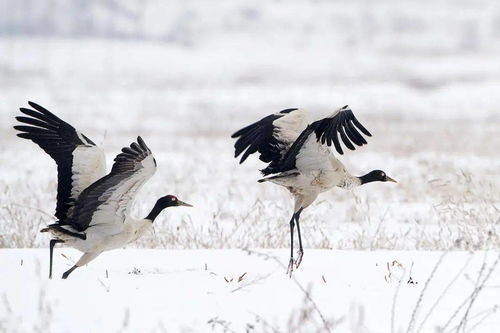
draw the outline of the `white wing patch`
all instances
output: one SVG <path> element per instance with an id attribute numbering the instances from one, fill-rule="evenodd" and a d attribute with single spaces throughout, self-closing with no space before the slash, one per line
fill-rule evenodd
<path id="1" fill-rule="evenodd" d="M 300 110 L 293 111 L 278 119 L 273 122 L 273 124 L 275 127 L 273 134 L 278 140 L 278 141 L 287 143 L 289 147 L 296 140 L 303 130 L 307 127 L 308 123 L 308 115 L 306 111 L 302 109 L 298 109 Z M 285 148 L 284 146 L 279 148 Z"/>
<path id="2" fill-rule="evenodd" d="M 318 142 L 313 132 L 308 138 L 297 155 L 296 166 L 300 173 L 311 178 L 311 184 L 322 189 L 324 191 L 329 189 L 336 185 L 346 189 L 351 189 L 361 184 L 359 179 L 353 176 L 348 172 L 343 164 L 339 161 L 328 147 Z"/>
<path id="3" fill-rule="evenodd" d="M 103 177 L 106 173 L 106 162 L 104 152 L 101 148 L 94 146 L 85 146 L 81 145 L 74 149 L 73 153 L 72 176 L 72 185 L 71 198 L 76 199 L 82 191 L 97 180 Z"/>
<path id="4" fill-rule="evenodd" d="M 128 215 L 131 206 L 137 193 L 144 184 L 156 173 L 156 168 L 153 157 L 154 156 L 150 155 L 141 162 L 141 168 L 137 169 L 133 175 L 123 180 L 115 186 L 111 187 L 103 194 L 99 197 L 99 201 L 105 201 L 100 205 L 92 216 L 92 220 L 88 226 L 93 226 L 97 225 L 96 221 L 99 221 L 99 225 L 107 224 L 114 232 L 121 232 L 125 220 Z"/>
<path id="5" fill-rule="evenodd" d="M 330 157 L 332 154 L 328 147 L 324 145 L 317 141 L 316 136 L 313 131 L 308 137 L 297 155 L 296 160 L 296 167 L 300 172 L 305 173 L 316 172 L 322 170 L 332 170 L 332 165 L 330 159 Z"/>

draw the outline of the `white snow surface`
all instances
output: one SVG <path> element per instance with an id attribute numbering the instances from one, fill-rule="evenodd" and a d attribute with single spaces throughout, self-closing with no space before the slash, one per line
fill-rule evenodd
<path id="1" fill-rule="evenodd" d="M 4 332 L 47 331 L 54 332 L 349 332 L 454 332 L 459 328 L 467 332 L 497 332 L 500 321 L 500 276 L 498 267 L 492 271 L 500 255 L 497 251 L 472 253 L 468 252 L 384 251 L 356 252 L 306 249 L 303 263 L 291 279 L 284 273 L 289 251 L 281 250 L 120 250 L 108 252 L 89 265 L 78 269 L 66 280 L 46 279 L 48 250 L 34 249 L 2 249 L 0 253 L 0 267 L 9 267 L 0 276 L 0 329 Z M 56 250 L 55 270 L 56 276 L 68 269 L 78 257 L 75 250 Z"/>

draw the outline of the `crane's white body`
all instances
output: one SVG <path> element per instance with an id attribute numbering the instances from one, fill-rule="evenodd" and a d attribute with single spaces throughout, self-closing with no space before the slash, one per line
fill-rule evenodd
<path id="1" fill-rule="evenodd" d="M 135 241 L 151 229 L 153 224 L 151 220 L 143 219 L 134 219 L 127 217 L 120 231 L 116 233 L 116 228 L 111 224 L 106 223 L 94 225 L 88 228 L 84 233 L 86 237 L 85 239 L 78 238 L 56 230 L 52 229 L 50 231 L 54 237 L 64 241 L 65 245 L 76 249 L 84 253 L 80 259 L 75 265 L 82 266 L 86 264 L 103 252 L 124 247 L 128 244 Z M 79 233 L 78 231 L 69 226 L 62 226 L 67 230 L 72 232 Z"/>
<path id="2" fill-rule="evenodd" d="M 286 172 L 263 179 L 285 187 L 291 192 L 295 200 L 295 212 L 302 208 L 306 208 L 313 203 L 320 193 L 328 191 L 335 187 L 339 187 L 347 189 L 360 185 L 359 178 L 353 176 L 349 173 L 341 162 L 336 158 L 331 149 L 317 140 L 315 135 L 311 134 L 306 140 L 296 158 L 296 170 Z M 307 126 L 310 122 L 306 110 L 300 109 L 274 121 L 273 124 L 276 128 L 273 134 L 281 142 L 285 142 L 282 148 L 284 154 Z M 330 117 L 336 116 L 337 111 Z"/>

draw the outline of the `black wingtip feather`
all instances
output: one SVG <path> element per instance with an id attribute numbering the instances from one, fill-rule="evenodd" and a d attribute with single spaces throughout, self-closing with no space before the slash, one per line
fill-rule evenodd
<path id="1" fill-rule="evenodd" d="M 361 146 L 366 142 L 362 136 L 350 125 L 349 119 L 345 119 L 343 125 L 346 133 L 350 140 L 354 143 L 359 146 Z"/>
<path id="2" fill-rule="evenodd" d="M 239 164 L 243 163 L 248 157 L 250 155 L 256 152 L 260 153 L 259 159 L 264 162 L 268 163 L 276 160 L 280 160 L 282 156 L 280 149 L 280 143 L 274 135 L 275 124 L 274 126 L 273 123 L 276 119 L 286 116 L 287 113 L 294 111 L 294 109 L 285 109 L 276 114 L 272 114 L 233 133 L 230 137 L 237 139 L 234 145 L 235 151 L 234 155 L 236 159 L 242 154 Z"/>
<path id="3" fill-rule="evenodd" d="M 353 114 L 351 119 L 354 125 L 366 135 L 371 137 L 372 135 L 357 119 Z"/>
<path id="4" fill-rule="evenodd" d="M 237 131 L 231 135 L 231 138 L 237 138 L 251 132 L 254 129 L 259 126 L 259 122 L 255 122 L 257 123 L 253 123 Z"/>
<path id="5" fill-rule="evenodd" d="M 149 147 L 147 146 L 145 142 L 142 138 L 143 137 L 139 136 L 137 138 L 137 142 L 138 142 L 141 148 L 147 151 L 149 151 Z"/>
<path id="6" fill-rule="evenodd" d="M 30 117 L 20 116 L 16 116 L 15 119 L 20 122 L 23 123 L 35 126 L 53 130 L 57 130 L 57 127 L 50 124 L 44 121 L 40 120 Z"/>
<path id="7" fill-rule="evenodd" d="M 346 147 L 351 150 L 355 150 L 355 148 L 347 137 L 343 126 L 339 122 L 338 129 L 340 136 Z"/>
<path id="8" fill-rule="evenodd" d="M 132 144 L 131 142 L 130 148 L 136 152 L 136 153 L 140 154 L 142 152 L 142 148 L 135 142 L 133 142 Z"/>
<path id="9" fill-rule="evenodd" d="M 283 110 L 282 110 L 278 113 L 285 114 L 298 110 L 298 108 L 288 108 Z"/>
<path id="10" fill-rule="evenodd" d="M 344 153 L 339 140 L 337 131 L 335 130 L 333 134 L 332 140 L 334 144 L 336 150 L 339 154 L 343 155 Z"/>
<path id="11" fill-rule="evenodd" d="M 31 139 L 30 135 L 28 133 L 24 133 L 25 132 L 21 133 L 17 133 L 17 136 L 24 139 Z"/>
<path id="12" fill-rule="evenodd" d="M 39 108 L 41 109 L 37 109 L 37 111 L 25 108 L 20 108 L 20 111 L 24 114 L 37 119 L 48 123 L 54 126 L 58 126 L 65 125 L 69 127 L 67 128 L 72 128 L 72 126 L 66 123 L 48 111 L 40 107 Z M 44 110 L 43 112 L 39 110 Z"/>
<path id="13" fill-rule="evenodd" d="M 137 152 L 132 149 L 128 147 L 123 147 L 121 151 L 123 152 L 121 153 L 128 154 L 133 156 L 137 155 Z"/>
<path id="14" fill-rule="evenodd" d="M 43 107 L 36 103 L 31 101 L 28 101 L 28 104 L 36 110 L 40 112 L 45 114 L 49 114 L 53 115 L 52 113 Z"/>
<path id="15" fill-rule="evenodd" d="M 63 121 L 45 108 L 38 104 L 31 101 L 28 101 L 28 104 L 37 111 L 52 119 L 56 121 Z"/>
<path id="16" fill-rule="evenodd" d="M 14 129 L 24 132 L 36 134 L 44 134 L 49 136 L 56 135 L 56 132 L 50 130 L 45 128 L 37 127 L 22 125 L 17 125 L 13 127 L 15 128 Z"/>

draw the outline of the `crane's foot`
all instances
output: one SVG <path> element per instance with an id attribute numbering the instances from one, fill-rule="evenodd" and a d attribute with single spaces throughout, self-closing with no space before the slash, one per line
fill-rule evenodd
<path id="1" fill-rule="evenodd" d="M 68 277 L 78 266 L 75 265 L 67 271 L 62 275 L 62 279 L 67 279 Z"/>
<path id="2" fill-rule="evenodd" d="M 291 256 L 288 267 L 286 274 L 289 275 L 290 279 L 292 276 L 292 275 L 294 267 L 294 258 L 292 257 Z"/>
<path id="3" fill-rule="evenodd" d="M 297 253 L 297 259 L 295 261 L 295 265 L 297 269 L 300 265 L 302 261 L 303 255 L 304 253 L 302 249 L 300 249 Z"/>

